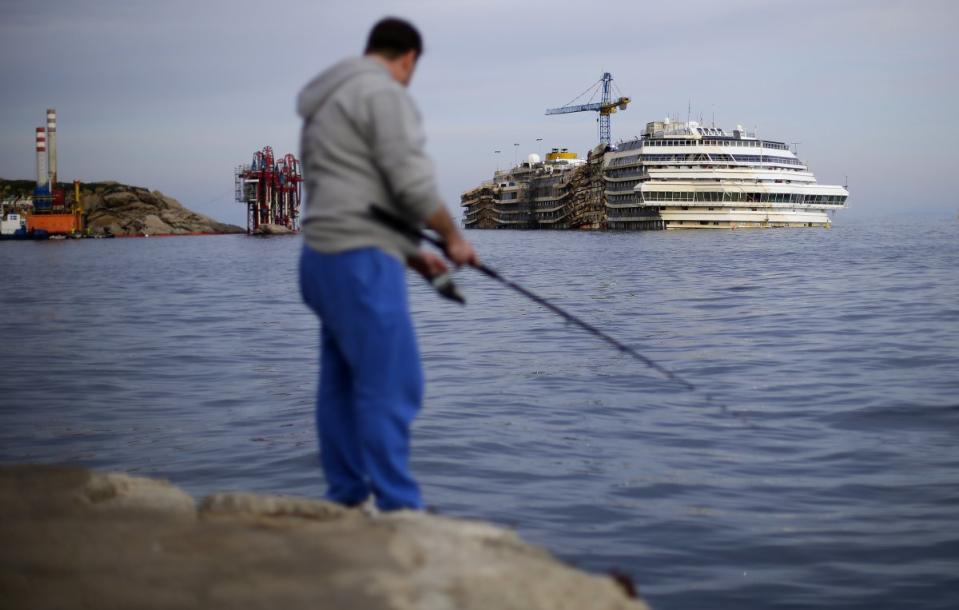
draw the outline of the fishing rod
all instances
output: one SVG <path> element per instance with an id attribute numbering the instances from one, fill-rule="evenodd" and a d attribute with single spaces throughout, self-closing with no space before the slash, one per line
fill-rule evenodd
<path id="1" fill-rule="evenodd" d="M 502 276 L 498 271 L 481 263 L 470 264 L 474 269 L 539 304 L 586 331 L 602 339 L 622 352 L 631 356 L 670 379 L 693 391 L 697 390 L 696 386 L 604 332 L 519 284 Z M 403 219 L 376 205 L 370 205 L 370 212 L 373 218 L 414 240 L 425 240 L 445 252 L 447 248 L 445 241 L 439 237 L 410 225 Z M 431 282 L 441 295 L 464 304 L 465 300 L 456 288 L 448 274 L 444 274 Z"/>

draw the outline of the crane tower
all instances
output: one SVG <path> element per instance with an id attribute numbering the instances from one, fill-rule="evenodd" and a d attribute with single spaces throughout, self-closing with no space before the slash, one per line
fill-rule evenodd
<path id="1" fill-rule="evenodd" d="M 545 110 L 547 115 L 562 114 L 589 111 L 599 111 L 599 138 L 601 143 L 608 146 L 611 142 L 610 115 L 618 110 L 625 110 L 631 99 L 622 95 L 616 100 L 612 100 L 613 79 L 611 73 L 605 72 L 599 81 L 590 86 L 585 92 L 564 106 Z M 591 100 L 601 93 L 601 98 L 599 102 L 590 102 L 577 105 L 573 103 L 592 92 Z"/>

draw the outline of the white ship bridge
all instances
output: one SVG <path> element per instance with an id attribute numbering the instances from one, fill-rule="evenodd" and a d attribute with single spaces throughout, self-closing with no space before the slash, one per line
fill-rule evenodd
<path id="1" fill-rule="evenodd" d="M 784 143 L 760 139 L 739 127 L 731 133 L 712 127 L 701 126 L 697 122 L 673 123 L 668 118 L 662 122 L 650 122 L 640 138 L 620 143 L 604 160 L 605 195 L 609 229 L 635 229 L 718 228 L 796 226 L 828 227 L 831 223 L 830 212 L 844 207 L 849 193 L 844 186 L 818 184 L 813 174 Z"/>

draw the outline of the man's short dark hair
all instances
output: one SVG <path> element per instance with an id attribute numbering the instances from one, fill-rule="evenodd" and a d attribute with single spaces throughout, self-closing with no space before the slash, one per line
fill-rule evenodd
<path id="1" fill-rule="evenodd" d="M 420 34 L 414 26 L 408 22 L 399 18 L 387 17 L 376 23 L 370 32 L 364 54 L 376 53 L 390 59 L 394 59 L 412 50 L 416 53 L 417 58 L 423 53 L 422 40 Z"/>

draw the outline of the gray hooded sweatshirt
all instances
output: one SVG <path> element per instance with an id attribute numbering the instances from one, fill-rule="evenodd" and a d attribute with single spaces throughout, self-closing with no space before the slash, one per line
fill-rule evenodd
<path id="1" fill-rule="evenodd" d="M 418 226 L 442 205 L 435 181 L 433 165 L 424 150 L 425 139 L 419 113 L 405 88 L 393 79 L 385 67 L 370 57 L 346 59 L 323 72 L 304 87 L 298 98 L 298 113 L 303 119 L 301 138 L 301 157 L 307 197 L 302 225 L 306 245 L 319 252 L 334 253 L 365 247 L 376 247 L 402 260 L 417 251 L 417 246 L 406 237 L 374 220 L 369 213 L 370 204 L 379 205 Z"/>

